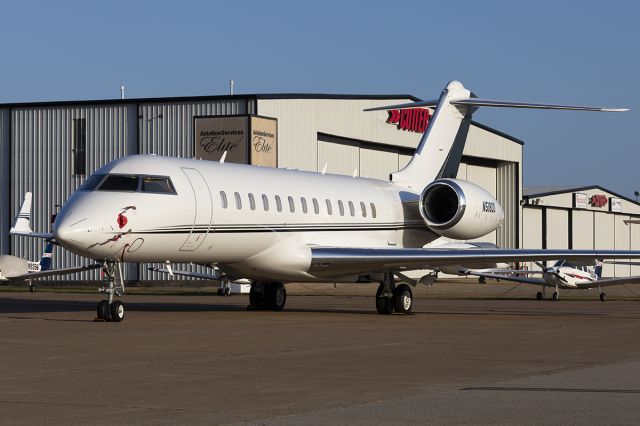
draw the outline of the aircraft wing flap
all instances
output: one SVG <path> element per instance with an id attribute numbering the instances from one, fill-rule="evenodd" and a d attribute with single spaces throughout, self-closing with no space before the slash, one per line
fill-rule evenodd
<path id="1" fill-rule="evenodd" d="M 487 262 L 542 261 L 563 259 L 586 265 L 595 263 L 595 259 L 640 259 L 640 251 L 590 250 L 519 249 L 446 249 L 424 248 L 360 248 L 338 247 L 311 247 L 312 260 L 309 269 L 309 273 L 319 276 L 336 276 L 394 270 L 436 269 L 442 266 L 460 265 Z"/>
<path id="2" fill-rule="evenodd" d="M 492 279 L 523 283 L 536 285 L 543 286 L 548 286 L 545 280 L 525 277 L 518 277 L 506 275 L 497 274 L 489 273 L 476 272 L 469 270 L 464 272 L 468 275 L 482 277 Z"/>
<path id="3" fill-rule="evenodd" d="M 217 280 L 221 279 L 219 275 L 202 273 L 186 271 L 176 270 L 171 270 L 164 268 L 152 267 L 148 267 L 148 270 L 152 271 L 171 275 L 175 275 L 194 278 L 200 279 L 211 280 Z"/>
<path id="4" fill-rule="evenodd" d="M 10 281 L 22 281 L 30 279 L 46 277 L 48 276 L 65 275 L 97 269 L 101 267 L 100 263 L 76 267 L 65 268 L 59 269 L 54 269 L 43 271 L 31 272 L 24 274 L 5 277 Z"/>

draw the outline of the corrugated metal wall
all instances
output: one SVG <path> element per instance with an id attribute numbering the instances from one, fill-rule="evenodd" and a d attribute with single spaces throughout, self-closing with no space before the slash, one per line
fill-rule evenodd
<path id="1" fill-rule="evenodd" d="M 237 100 L 184 103 L 156 103 L 139 105 L 139 152 L 143 154 L 152 154 L 192 158 L 194 150 L 193 141 L 193 117 L 205 115 L 234 115 L 247 113 L 247 100 L 243 98 Z"/>
<path id="2" fill-rule="evenodd" d="M 497 245 L 502 248 L 518 248 L 518 227 L 520 212 L 520 200 L 518 184 L 518 164 L 511 162 L 498 162 L 496 179 L 497 195 L 496 199 L 504 209 L 505 215 L 504 225 L 497 230 Z"/>
<path id="3" fill-rule="evenodd" d="M 65 202 L 77 187 L 95 170 L 109 161 L 135 152 L 135 138 L 132 138 L 130 121 L 132 105 L 110 105 L 77 107 L 14 108 L 11 113 L 11 211 L 13 217 L 22 203 L 25 192 L 33 191 L 32 228 L 43 233 L 50 230 L 49 218 L 55 211 L 55 205 Z M 72 166 L 73 132 L 73 119 L 86 119 L 86 175 L 74 176 Z M 31 259 L 40 259 L 43 243 L 30 238 L 12 237 L 12 254 Z M 57 247 L 54 253 L 54 267 L 64 267 L 86 263 L 86 260 Z M 97 278 L 97 272 L 83 273 L 82 278 Z M 80 273 L 76 275 L 65 279 L 80 278 Z M 130 276 L 135 264 L 128 268 Z"/>
<path id="4" fill-rule="evenodd" d="M 139 152 L 143 154 L 152 154 L 190 158 L 194 156 L 193 129 L 193 117 L 207 115 L 230 115 L 255 113 L 255 102 L 249 102 L 244 98 L 227 100 L 195 102 L 159 103 L 140 104 L 138 110 L 139 142 Z M 165 274 L 149 271 L 146 264 L 141 265 L 138 276 L 141 281 L 152 281 L 173 279 Z M 174 270 L 186 270 L 207 273 L 211 273 L 211 269 L 187 264 L 173 264 Z"/>
<path id="5" fill-rule="evenodd" d="M 10 201 L 10 174 L 11 170 L 10 166 L 11 162 L 10 153 L 10 113 L 9 109 L 0 109 L 0 254 L 10 254 L 9 238 L 8 234 L 11 222 Z"/>

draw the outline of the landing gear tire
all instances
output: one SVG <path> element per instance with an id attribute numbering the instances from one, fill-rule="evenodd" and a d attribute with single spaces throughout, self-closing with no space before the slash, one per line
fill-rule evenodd
<path id="1" fill-rule="evenodd" d="M 378 314 L 385 315 L 389 315 L 393 313 L 394 307 L 394 299 L 393 295 L 389 296 L 384 294 L 384 286 L 381 284 L 378 288 L 376 295 L 376 309 Z"/>
<path id="2" fill-rule="evenodd" d="M 552 296 L 553 301 L 559 301 L 559 293 L 556 291 L 555 291 Z"/>
<path id="3" fill-rule="evenodd" d="M 403 314 L 411 314 L 413 302 L 412 292 L 409 286 L 405 284 L 402 284 L 395 288 L 394 295 L 394 308 L 395 312 Z"/>
<path id="4" fill-rule="evenodd" d="M 541 292 L 537 292 L 536 297 L 537 300 L 542 300 L 543 298 L 543 293 Z"/>
<path id="5" fill-rule="evenodd" d="M 111 319 L 111 314 L 108 301 L 106 300 L 101 300 L 97 305 L 97 318 L 100 320 L 106 321 L 110 321 Z"/>
<path id="6" fill-rule="evenodd" d="M 217 291 L 217 295 L 219 296 L 223 296 L 223 290 L 222 288 L 218 288 Z"/>
<path id="7" fill-rule="evenodd" d="M 286 290 L 284 287 L 283 283 L 277 282 L 269 282 L 266 288 L 266 297 L 267 301 L 266 305 L 270 310 L 279 311 L 283 311 L 286 301 Z"/>
<path id="8" fill-rule="evenodd" d="M 250 302 L 250 306 L 256 309 L 263 309 L 265 304 L 265 298 L 266 286 L 264 282 L 259 282 L 257 281 L 251 284 L 249 298 Z"/>
<path id="9" fill-rule="evenodd" d="M 110 306 L 111 321 L 116 322 L 121 322 L 124 318 L 124 305 L 122 302 L 118 301 L 114 301 Z"/>
<path id="10" fill-rule="evenodd" d="M 34 284 L 30 284 L 29 287 L 29 291 L 33 293 L 37 291 L 37 286 Z"/>
<path id="11" fill-rule="evenodd" d="M 606 301 L 606 294 L 603 292 L 599 294 L 601 295 L 599 296 L 601 301 L 604 302 Z"/>
<path id="12" fill-rule="evenodd" d="M 486 282 L 486 278 L 484 277 L 479 277 L 478 280 L 479 284 L 485 284 Z"/>

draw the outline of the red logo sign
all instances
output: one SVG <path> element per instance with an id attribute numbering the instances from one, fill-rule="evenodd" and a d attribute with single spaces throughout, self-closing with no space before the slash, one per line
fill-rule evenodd
<path id="1" fill-rule="evenodd" d="M 414 108 L 407 109 L 388 110 L 389 116 L 386 123 L 397 125 L 398 129 L 420 133 L 424 133 L 428 125 L 430 117 L 430 113 L 428 109 Z"/>
<path id="2" fill-rule="evenodd" d="M 606 195 L 599 194 L 597 195 L 593 195 L 589 200 L 590 205 L 594 207 L 603 207 L 608 204 L 608 199 Z"/>

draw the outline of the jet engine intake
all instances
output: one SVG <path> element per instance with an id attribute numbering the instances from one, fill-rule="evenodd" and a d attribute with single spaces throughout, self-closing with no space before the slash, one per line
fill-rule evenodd
<path id="1" fill-rule="evenodd" d="M 502 223 L 504 219 L 504 211 L 495 198 L 484 189 L 476 185 L 466 181 L 455 179 L 439 179 L 428 185 L 421 194 L 419 206 L 421 215 L 427 226 L 438 235 L 459 240 L 466 240 L 481 237 L 497 229 Z"/>

